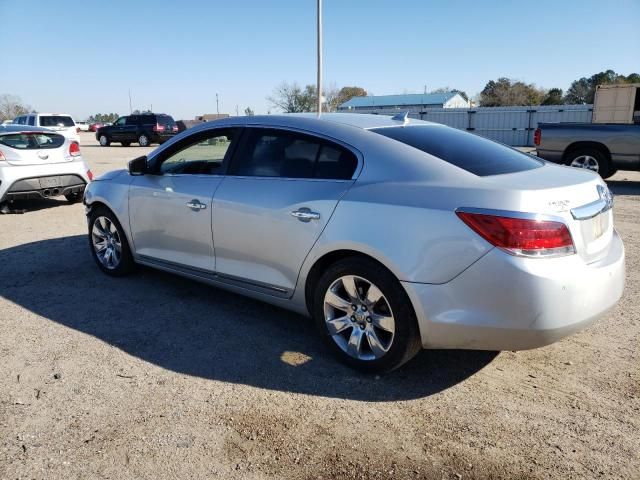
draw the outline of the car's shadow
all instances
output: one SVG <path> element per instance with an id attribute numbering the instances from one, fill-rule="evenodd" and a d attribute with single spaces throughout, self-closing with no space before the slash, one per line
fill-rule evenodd
<path id="1" fill-rule="evenodd" d="M 332 397 L 377 401 L 419 398 L 439 392 L 464 380 L 480 370 L 495 358 L 496 352 L 452 351 L 424 351 L 403 368 L 381 377 L 359 374 L 337 362 L 323 344 L 310 320 L 282 309 L 175 276 L 144 268 L 129 277 L 112 278 L 100 272 L 90 256 L 86 236 L 75 236 L 29 243 L 0 251 L 0 296 L 49 320 L 91 335 L 132 355 L 174 372 L 269 389 Z"/>
<path id="2" fill-rule="evenodd" d="M 8 203 L 9 210 L 8 214 L 21 214 L 29 212 L 70 205 L 69 203 L 64 197 L 60 196 L 60 197 L 22 200 L 17 200 L 9 204 Z"/>
<path id="3" fill-rule="evenodd" d="M 606 182 L 609 188 L 614 195 L 619 195 L 623 196 L 632 195 L 640 196 L 640 182 L 636 181 L 624 180 L 610 180 Z"/>

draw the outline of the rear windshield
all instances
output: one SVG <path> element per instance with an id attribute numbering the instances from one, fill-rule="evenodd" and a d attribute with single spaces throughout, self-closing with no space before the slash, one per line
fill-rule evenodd
<path id="1" fill-rule="evenodd" d="M 171 128 L 175 125 L 175 121 L 174 120 L 171 116 L 167 115 L 157 115 L 157 123 L 160 125 Z"/>
<path id="2" fill-rule="evenodd" d="M 391 127 L 370 130 L 408 145 L 430 154 L 478 176 L 487 176 L 519 172 L 541 167 L 543 163 L 526 154 L 498 143 L 479 136 L 451 128 L 434 126 L 409 126 L 405 127 Z"/>
<path id="3" fill-rule="evenodd" d="M 57 127 L 61 126 L 66 127 L 71 127 L 75 126 L 74 122 L 72 118 L 68 116 L 40 116 L 39 118 L 40 126 L 45 127 Z"/>
<path id="4" fill-rule="evenodd" d="M 36 149 L 59 148 L 65 141 L 65 137 L 59 134 L 35 132 L 33 133 L 21 133 L 9 134 L 0 136 L 0 144 L 2 144 L 15 149 L 26 150 Z"/>

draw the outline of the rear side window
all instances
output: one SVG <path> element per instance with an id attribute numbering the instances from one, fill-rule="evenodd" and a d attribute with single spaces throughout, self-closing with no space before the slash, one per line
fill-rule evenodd
<path id="1" fill-rule="evenodd" d="M 35 126 L 35 116 L 29 116 L 28 119 L 28 125 L 33 126 Z"/>
<path id="2" fill-rule="evenodd" d="M 137 125 L 138 121 L 138 117 L 136 116 L 128 116 L 130 117 L 126 117 L 126 121 L 125 124 L 128 125 Z"/>
<path id="3" fill-rule="evenodd" d="M 75 126 L 74 122 L 72 118 L 68 116 L 40 116 L 39 119 L 40 126 L 45 127 L 71 127 Z"/>
<path id="4" fill-rule="evenodd" d="M 65 137 L 59 134 L 35 132 L 33 133 L 21 133 L 9 134 L 0 136 L 0 144 L 16 149 L 23 150 L 58 148 L 63 145 L 65 141 Z"/>
<path id="5" fill-rule="evenodd" d="M 156 124 L 156 120 L 154 115 L 141 115 L 137 118 L 139 118 L 139 123 L 143 125 L 152 125 Z"/>
<path id="6" fill-rule="evenodd" d="M 247 130 L 247 137 L 239 154 L 233 161 L 229 174 L 241 176 L 277 177 L 288 178 L 311 178 L 344 180 L 351 179 L 357 166 L 357 159 L 353 153 L 342 147 L 312 136 L 286 131 L 274 129 L 260 129 L 254 128 Z"/>
<path id="7" fill-rule="evenodd" d="M 405 127 L 393 127 L 372 129 L 371 131 L 406 144 L 443 160 L 478 176 L 486 176 L 512 173 L 529 170 L 541 167 L 543 163 L 526 154 L 479 136 L 451 128 L 434 126 L 409 126 Z"/>

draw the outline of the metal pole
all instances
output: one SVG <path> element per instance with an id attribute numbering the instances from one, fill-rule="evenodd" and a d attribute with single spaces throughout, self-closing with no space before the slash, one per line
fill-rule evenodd
<path id="1" fill-rule="evenodd" d="M 317 114 L 319 118 L 322 111 L 322 40 L 322 0 L 317 0 Z"/>
<path id="2" fill-rule="evenodd" d="M 218 93 L 216 93 L 216 103 L 217 113 L 219 116 L 219 106 Z"/>
<path id="3" fill-rule="evenodd" d="M 130 111 L 130 115 L 132 112 L 132 106 L 131 95 L 130 88 L 128 92 L 129 96 L 129 101 Z"/>

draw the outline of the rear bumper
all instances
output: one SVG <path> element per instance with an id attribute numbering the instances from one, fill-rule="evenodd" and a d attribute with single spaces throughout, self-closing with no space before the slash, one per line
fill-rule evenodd
<path id="1" fill-rule="evenodd" d="M 548 259 L 528 259 L 509 255 L 498 249 L 493 249 L 452 281 L 441 285 L 432 285 L 403 282 L 416 311 L 420 327 L 423 346 L 427 348 L 451 348 L 493 350 L 522 350 L 544 346 L 583 329 L 613 308 L 623 293 L 625 277 L 625 257 L 623 243 L 615 232 L 607 256 L 598 262 L 587 264 L 577 255 Z"/>
<path id="2" fill-rule="evenodd" d="M 22 199 L 50 197 L 83 191 L 90 180 L 87 175 L 88 168 L 83 160 L 63 163 L 46 165 L 35 165 L 0 167 L 0 202 Z M 55 179 L 47 183 L 40 181 L 44 179 Z"/>

